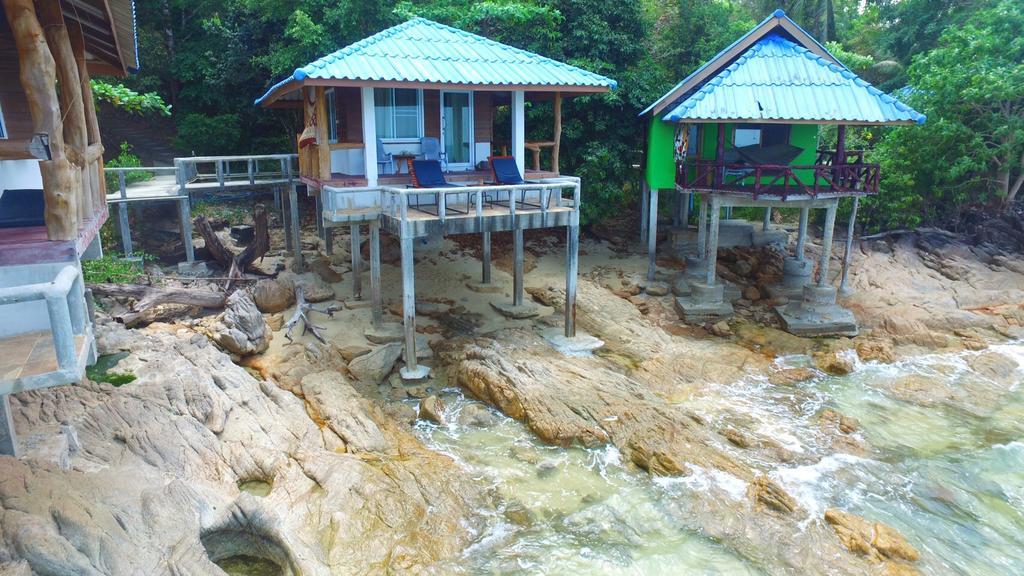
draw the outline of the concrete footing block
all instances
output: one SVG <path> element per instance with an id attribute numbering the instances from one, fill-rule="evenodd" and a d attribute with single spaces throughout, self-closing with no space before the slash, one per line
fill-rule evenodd
<path id="1" fill-rule="evenodd" d="M 836 304 L 836 287 L 808 285 L 803 287 L 802 298 L 776 308 L 786 331 L 799 336 L 855 336 L 860 332 L 853 313 Z"/>
<path id="2" fill-rule="evenodd" d="M 180 262 L 177 266 L 179 274 L 185 276 L 194 276 L 198 277 L 207 276 L 212 273 L 205 261 L 195 261 L 193 262 Z"/>
<path id="3" fill-rule="evenodd" d="M 704 323 L 710 321 L 716 321 L 731 316 L 734 311 L 731 302 L 725 299 L 725 286 L 720 283 L 709 285 L 701 283 L 690 283 L 691 295 L 686 297 L 676 297 L 674 304 L 677 313 L 683 321 L 690 323 Z"/>
<path id="4" fill-rule="evenodd" d="M 559 352 L 568 356 L 583 356 L 588 355 L 604 346 L 603 341 L 589 334 L 578 331 L 575 336 L 571 337 L 565 336 L 564 331 L 558 328 L 553 328 L 542 333 L 543 337 Z"/>
<path id="5" fill-rule="evenodd" d="M 422 380 L 428 377 L 430 372 L 430 367 L 423 365 L 417 365 L 414 370 L 407 366 L 403 366 L 399 371 L 401 378 L 405 381 L 413 381 Z"/>

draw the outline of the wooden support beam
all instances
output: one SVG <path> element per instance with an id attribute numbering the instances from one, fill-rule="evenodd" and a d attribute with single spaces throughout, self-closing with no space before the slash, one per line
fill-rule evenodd
<path id="1" fill-rule="evenodd" d="M 30 140 L 26 139 L 13 140 L 7 139 L 0 139 L 0 160 L 9 160 L 30 159 L 34 158 L 29 149 Z"/>
<path id="2" fill-rule="evenodd" d="M 65 24 L 59 2 L 38 2 L 37 8 L 41 24 L 56 67 L 56 75 L 60 85 L 59 96 L 64 140 L 69 160 L 76 165 L 80 175 L 75 178 L 81 181 L 81 187 L 76 196 L 76 204 L 79 222 L 93 215 L 95 196 L 91 188 L 91 179 L 86 171 L 88 165 L 87 152 L 88 140 L 86 122 L 79 72 L 68 29 Z"/>
<path id="3" fill-rule="evenodd" d="M 842 273 L 839 288 L 840 293 L 845 291 L 848 278 L 849 267 L 852 259 L 852 246 L 854 238 L 855 224 L 859 206 L 859 197 L 854 196 L 851 213 L 849 219 L 847 231 L 847 236 L 842 265 Z"/>
<path id="4" fill-rule="evenodd" d="M 18 51 L 20 68 L 20 80 L 28 102 L 34 132 L 48 134 L 51 160 L 39 162 L 45 200 L 45 220 L 48 239 L 53 240 L 70 240 L 76 238 L 78 225 L 75 181 L 72 168 L 65 155 L 60 105 L 56 93 L 56 66 L 38 20 L 32 0 L 2 0 L 7 20 Z"/>
<path id="5" fill-rule="evenodd" d="M 556 92 L 554 96 L 553 105 L 554 126 L 553 135 L 553 145 L 551 155 L 551 169 L 556 175 L 560 173 L 559 167 L 560 149 L 560 143 L 562 128 L 562 96 L 560 92 Z"/>
<path id="6" fill-rule="evenodd" d="M 315 104 L 317 139 L 317 150 L 319 161 L 319 170 L 320 180 L 328 182 L 331 178 L 331 165 L 328 130 L 328 116 L 326 106 L 325 87 L 315 87 Z"/>

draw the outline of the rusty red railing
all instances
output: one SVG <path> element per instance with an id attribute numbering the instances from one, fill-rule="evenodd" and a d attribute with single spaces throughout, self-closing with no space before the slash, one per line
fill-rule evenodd
<path id="1" fill-rule="evenodd" d="M 822 194 L 844 193 L 849 194 L 876 194 L 878 190 L 880 172 L 878 164 L 859 162 L 834 165 L 829 157 L 826 162 L 808 165 L 752 164 L 735 164 L 717 163 L 712 160 L 690 159 L 680 167 L 677 177 L 678 184 L 684 188 L 700 190 L 734 192 L 752 194 L 755 198 L 761 195 L 781 196 L 785 198 L 793 194 L 815 196 Z"/>

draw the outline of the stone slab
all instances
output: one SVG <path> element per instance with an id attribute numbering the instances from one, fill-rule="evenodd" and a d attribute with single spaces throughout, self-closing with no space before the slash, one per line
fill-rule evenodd
<path id="1" fill-rule="evenodd" d="M 733 315 L 734 311 L 732 304 L 728 301 L 714 302 L 700 302 L 691 297 L 677 297 L 674 301 L 674 308 L 681 319 L 685 322 L 689 323 L 702 324 L 711 321 L 715 321 L 727 318 Z"/>
<path id="2" fill-rule="evenodd" d="M 818 336 L 843 336 L 854 337 L 860 332 L 853 313 L 837 305 L 831 306 L 827 311 L 811 312 L 802 309 L 799 302 L 794 302 L 790 304 L 776 307 L 776 311 L 782 321 L 784 329 L 789 333 L 799 336 L 813 337 Z"/>
<path id="3" fill-rule="evenodd" d="M 503 302 L 491 302 L 491 306 L 500 313 L 506 317 L 512 319 L 525 319 L 539 316 L 541 311 L 541 307 L 535 304 L 529 302 L 525 302 L 518 306 L 514 305 L 510 302 L 501 301 Z"/>
<path id="4" fill-rule="evenodd" d="M 502 293 L 503 289 L 501 285 L 493 283 L 475 283 L 471 282 L 466 284 L 466 287 L 472 291 L 479 293 L 493 294 Z"/>
<path id="5" fill-rule="evenodd" d="M 385 344 L 404 340 L 404 331 L 402 323 L 390 322 L 385 322 L 378 326 L 371 326 L 364 331 L 364 337 L 370 342 L 377 344 Z"/>

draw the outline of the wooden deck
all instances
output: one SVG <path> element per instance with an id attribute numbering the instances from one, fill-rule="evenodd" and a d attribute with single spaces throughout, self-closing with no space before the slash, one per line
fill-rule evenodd
<path id="1" fill-rule="evenodd" d="M 78 235 L 75 239 L 54 241 L 48 239 L 45 226 L 0 229 L 0 266 L 69 261 L 81 256 L 98 233 L 99 229 L 108 218 L 106 207 L 102 206 L 94 215 L 79 226 Z"/>

